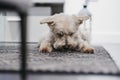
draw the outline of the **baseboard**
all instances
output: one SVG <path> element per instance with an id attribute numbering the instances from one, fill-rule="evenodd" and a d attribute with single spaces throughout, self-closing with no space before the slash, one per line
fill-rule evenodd
<path id="1" fill-rule="evenodd" d="M 120 33 L 118 32 L 108 32 L 110 33 L 106 32 L 108 33 L 93 33 L 92 36 L 91 43 L 94 44 L 98 44 L 111 43 L 116 43 L 114 44 L 119 43 L 120 43 Z"/>

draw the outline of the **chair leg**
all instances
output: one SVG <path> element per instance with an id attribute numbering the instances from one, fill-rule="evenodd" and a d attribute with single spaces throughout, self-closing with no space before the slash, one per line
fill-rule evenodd
<path id="1" fill-rule="evenodd" d="M 21 66 L 20 67 L 21 71 L 20 69 L 21 80 L 26 80 L 27 79 L 27 75 L 26 72 L 27 74 L 26 70 L 27 66 L 26 62 L 27 60 L 27 56 L 26 49 L 27 49 L 26 42 L 26 37 L 27 33 L 26 35 L 27 31 L 27 25 L 26 27 L 27 15 L 25 14 L 20 14 L 21 22 L 20 21 L 21 29 L 20 27 L 21 33 L 21 38 L 20 36 L 21 42 L 21 59 L 20 57 L 21 61 Z"/>

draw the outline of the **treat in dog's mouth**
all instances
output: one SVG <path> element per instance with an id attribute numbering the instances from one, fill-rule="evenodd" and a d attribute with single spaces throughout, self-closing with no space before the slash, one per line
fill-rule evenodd
<path id="1" fill-rule="evenodd" d="M 77 46 L 74 48 L 73 48 L 66 46 L 61 47 L 63 48 L 59 48 L 55 49 L 53 46 L 53 53 L 54 51 L 61 52 L 70 52 L 72 51 L 77 52 L 81 52 L 77 50 L 78 48 L 78 46 Z"/>

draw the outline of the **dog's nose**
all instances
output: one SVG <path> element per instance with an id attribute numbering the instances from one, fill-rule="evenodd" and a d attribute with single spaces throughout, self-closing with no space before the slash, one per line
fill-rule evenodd
<path id="1" fill-rule="evenodd" d="M 68 41 L 66 37 L 65 42 L 67 45 L 68 43 Z"/>

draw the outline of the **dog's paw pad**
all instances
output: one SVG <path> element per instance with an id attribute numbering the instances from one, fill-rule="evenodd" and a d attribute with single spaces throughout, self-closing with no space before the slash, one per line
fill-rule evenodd
<path id="1" fill-rule="evenodd" d="M 46 47 L 42 48 L 39 48 L 39 52 L 46 53 L 50 53 L 52 50 L 52 48 Z"/>
<path id="2" fill-rule="evenodd" d="M 82 51 L 85 53 L 89 53 L 93 54 L 94 52 L 94 48 L 86 48 Z"/>

